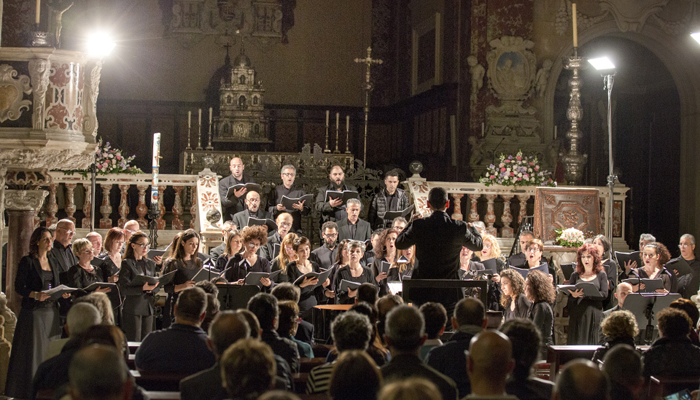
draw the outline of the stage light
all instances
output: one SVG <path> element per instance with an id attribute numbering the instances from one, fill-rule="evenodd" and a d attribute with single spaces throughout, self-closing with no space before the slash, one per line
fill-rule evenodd
<path id="1" fill-rule="evenodd" d="M 92 55 L 102 57 L 109 55 L 114 48 L 115 44 L 110 35 L 104 32 L 97 32 L 92 34 L 89 38 L 87 42 L 87 51 Z"/>
<path id="2" fill-rule="evenodd" d="M 612 61 L 607 57 L 600 57 L 598 58 L 590 59 L 588 60 L 591 65 L 597 70 L 601 71 L 604 70 L 612 70 L 616 68 Z"/>
<path id="3" fill-rule="evenodd" d="M 700 31 L 696 31 L 690 34 L 690 35 L 693 39 L 699 43 L 700 43 Z"/>

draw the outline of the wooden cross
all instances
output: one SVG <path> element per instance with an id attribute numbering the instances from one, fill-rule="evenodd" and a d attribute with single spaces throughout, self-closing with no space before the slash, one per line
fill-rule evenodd
<path id="1" fill-rule="evenodd" d="M 363 161 L 365 168 L 366 166 L 367 139 L 368 129 L 368 121 L 370 93 L 373 89 L 373 86 L 370 80 L 370 71 L 372 64 L 382 64 L 384 60 L 378 59 L 373 59 L 371 56 L 372 49 L 368 46 L 367 51 L 367 57 L 363 59 L 357 58 L 353 61 L 357 63 L 364 63 L 366 66 L 365 83 L 363 87 L 365 94 L 364 119 L 364 148 Z"/>

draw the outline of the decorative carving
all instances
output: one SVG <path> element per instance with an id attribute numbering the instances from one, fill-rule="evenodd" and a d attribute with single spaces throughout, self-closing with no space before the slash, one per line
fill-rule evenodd
<path id="1" fill-rule="evenodd" d="M 22 165 L 34 169 L 63 169 L 69 166 L 73 169 L 87 169 L 94 160 L 94 153 L 96 144 L 84 143 L 71 143 L 72 148 L 68 149 L 52 148 L 10 149 L 8 148 L 0 150 L 0 165 Z"/>
<path id="2" fill-rule="evenodd" d="M 10 189 L 16 189 L 20 190 L 29 189 L 35 189 L 49 185 L 52 181 L 52 178 L 46 169 L 36 170 L 13 169 L 5 172 L 5 182 Z"/>
<path id="3" fill-rule="evenodd" d="M 453 214 L 451 215 L 451 219 L 463 221 L 463 215 L 461 209 L 461 200 L 463 196 L 462 194 L 452 194 L 454 207 Z"/>
<path id="4" fill-rule="evenodd" d="M 75 224 L 76 220 L 73 216 L 77 208 L 74 198 L 74 189 L 78 186 L 74 183 L 68 183 L 65 185 L 66 189 L 66 203 L 65 210 L 67 214 L 67 218 L 74 222 Z"/>
<path id="5" fill-rule="evenodd" d="M 568 58 L 565 68 L 573 71 L 573 75 L 569 82 L 571 89 L 569 106 L 567 109 L 567 118 L 571 123 L 571 128 L 567 131 L 566 136 L 570 142 L 569 152 L 562 157 L 562 161 L 564 165 L 566 179 L 568 184 L 573 185 L 579 184 L 583 176 L 583 168 L 587 161 L 587 154 L 581 154 L 578 150 L 578 144 L 582 137 L 582 133 L 579 130 L 578 126 L 583 117 L 583 110 L 580 98 L 581 97 L 580 90 L 582 82 L 578 72 L 584 59 L 575 55 Z"/>
<path id="6" fill-rule="evenodd" d="M 120 201 L 118 209 L 120 217 L 118 221 L 118 226 L 123 227 L 128 220 L 128 216 L 130 209 L 128 205 L 128 190 L 131 186 L 127 184 L 128 185 L 117 185 L 120 190 Z"/>
<path id="7" fill-rule="evenodd" d="M 599 4 L 601 9 L 612 14 L 619 28 L 623 32 L 631 31 L 634 32 L 640 32 L 649 17 L 660 13 L 670 0 L 600 0 Z"/>
<path id="8" fill-rule="evenodd" d="M 87 228 L 93 231 L 92 224 L 91 212 L 92 204 L 92 199 L 91 195 L 92 193 L 92 189 L 91 185 L 82 184 L 85 190 L 85 196 L 83 206 L 83 212 L 85 217 L 82 219 L 82 223 L 81 228 Z"/>
<path id="9" fill-rule="evenodd" d="M 178 230 L 182 230 L 184 226 L 184 223 L 181 217 L 183 214 L 183 209 L 181 197 L 182 192 L 184 187 L 178 186 L 174 186 L 173 189 L 175 193 L 175 198 L 174 203 L 172 208 L 173 218 L 171 224 L 173 229 Z"/>
<path id="10" fill-rule="evenodd" d="M 44 199 L 48 194 L 48 192 L 44 190 L 19 190 L 5 189 L 4 204 L 6 209 L 10 210 L 31 211 L 35 211 L 39 210 L 43 203 Z"/>
<path id="11" fill-rule="evenodd" d="M 89 72 L 86 76 L 85 88 L 86 88 L 84 92 L 85 104 L 84 108 L 86 112 L 83 118 L 82 128 L 85 135 L 91 135 L 96 138 L 98 126 L 98 122 L 96 114 L 96 103 L 99 93 L 99 85 L 101 76 L 102 60 L 97 60 L 89 63 L 87 69 Z"/>
<path id="12" fill-rule="evenodd" d="M 598 189 L 582 189 L 548 188 L 539 187 L 536 189 L 535 206 L 534 231 L 536 237 L 542 238 L 546 241 L 553 240 L 555 235 L 554 230 L 558 229 L 575 228 L 583 231 L 587 238 L 600 232 L 600 203 L 598 199 Z M 593 198 L 592 204 L 584 205 L 589 197 Z"/>
<path id="13" fill-rule="evenodd" d="M 33 122 L 33 129 L 38 130 L 43 130 L 45 121 L 45 102 L 46 94 L 49 84 L 50 69 L 51 65 L 50 61 L 46 59 L 34 59 L 29 61 L 28 65 L 31 78 L 31 82 L 33 87 L 33 114 L 32 118 Z"/>
<path id="14" fill-rule="evenodd" d="M 235 32 L 249 39 L 256 39 L 262 44 L 278 42 L 288 43 L 287 33 L 294 25 L 294 9 L 296 5 L 296 0 L 221 0 L 215 1 L 193 0 L 173 0 L 169 2 L 160 2 L 167 34 L 178 38 L 183 46 L 188 47 L 210 35 L 224 35 L 228 32 Z"/>
<path id="15" fill-rule="evenodd" d="M 46 209 L 47 218 L 46 219 L 46 226 L 50 226 L 58 221 L 56 214 L 58 211 L 58 207 L 56 199 L 56 193 L 57 185 L 53 183 L 49 185 L 49 197 Z"/>
<path id="16" fill-rule="evenodd" d="M 477 210 L 478 200 L 480 198 L 480 194 L 469 194 L 470 202 L 470 207 L 469 222 L 474 222 L 479 221 L 480 218 Z"/>
<path id="17" fill-rule="evenodd" d="M 138 193 L 138 204 L 136 208 L 136 212 L 138 216 L 137 221 L 139 222 L 139 226 L 143 229 L 147 228 L 148 222 L 145 217 L 148 212 L 148 208 L 145 203 L 145 193 L 149 186 L 147 185 L 137 185 Z"/>
<path id="18" fill-rule="evenodd" d="M 527 202 L 531 196 L 532 195 L 516 195 L 519 200 L 519 205 L 520 205 L 518 217 L 518 223 L 521 223 L 523 218 L 527 215 Z"/>
<path id="19" fill-rule="evenodd" d="M 476 102 L 478 93 L 483 86 L 483 80 L 485 73 L 485 69 L 482 65 L 478 63 L 477 56 L 471 55 L 467 57 L 467 62 L 470 68 L 471 80 L 471 94 L 470 99 L 472 102 Z"/>
<path id="20" fill-rule="evenodd" d="M 102 203 L 100 207 L 100 212 L 102 216 L 99 224 L 101 229 L 108 229 L 112 228 L 112 221 L 110 217 L 113 209 L 110 204 L 110 192 L 113 184 L 100 184 L 103 192 L 103 198 Z"/>
<path id="21" fill-rule="evenodd" d="M 514 195 L 505 194 L 501 196 L 504 202 L 504 206 L 503 213 L 501 217 L 501 220 L 504 226 L 501 230 L 501 236 L 507 238 L 512 238 L 514 233 L 513 228 L 509 225 L 512 223 L 513 219 L 510 208 L 510 202 Z"/>
<path id="22" fill-rule="evenodd" d="M 557 204 L 556 203 L 554 196 L 548 195 L 546 195 L 544 196 L 546 204 L 551 205 Z"/>
<path id="23" fill-rule="evenodd" d="M 492 49 L 487 55 L 488 69 L 487 73 L 489 85 L 497 98 L 505 102 L 513 102 L 504 104 L 515 110 L 530 96 L 532 87 L 536 76 L 536 59 L 531 50 L 534 46 L 534 42 L 518 37 L 503 36 L 490 42 Z"/>
<path id="24" fill-rule="evenodd" d="M 49 79 L 49 86 L 45 120 L 45 127 L 48 128 L 82 132 L 82 126 L 83 114 L 82 107 L 83 99 L 84 73 L 80 71 L 81 65 L 77 63 L 57 62 L 51 64 Z"/>
<path id="25" fill-rule="evenodd" d="M 486 232 L 494 236 L 497 236 L 497 230 L 494 226 L 496 219 L 494 208 L 494 202 L 497 196 L 496 194 L 489 194 L 485 196 L 487 200 L 487 212 L 484 221 L 487 223 Z"/>
<path id="26" fill-rule="evenodd" d="M 551 60 L 547 59 L 543 63 L 541 68 L 538 70 L 535 81 L 536 91 L 538 97 L 543 97 L 546 90 L 547 83 L 549 78 L 551 69 L 553 64 Z"/>
<path id="27" fill-rule="evenodd" d="M 32 91 L 30 84 L 30 78 L 24 74 L 17 77 L 18 73 L 11 65 L 3 64 L 0 67 L 0 122 L 4 122 L 7 120 L 17 120 L 21 115 L 23 110 L 28 111 L 32 101 L 24 98 L 24 94 L 29 95 Z"/>

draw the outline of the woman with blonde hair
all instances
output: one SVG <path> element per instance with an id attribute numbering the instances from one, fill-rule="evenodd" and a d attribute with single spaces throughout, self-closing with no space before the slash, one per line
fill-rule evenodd
<path id="1" fill-rule="evenodd" d="M 593 357 L 593 361 L 597 361 L 602 360 L 607 352 L 616 345 L 625 344 L 635 348 L 635 343 L 634 339 L 639 333 L 639 331 L 635 316 L 629 311 L 623 310 L 613 312 L 602 321 L 601 325 L 602 331 L 606 341 L 603 347 L 596 350 Z"/>
<path id="2" fill-rule="evenodd" d="M 500 259 L 501 251 L 500 247 L 495 237 L 489 234 L 484 234 L 482 237 L 483 243 L 483 247 L 481 251 L 477 253 L 477 255 L 482 263 L 484 263 L 490 259 L 494 259 L 497 267 L 497 273 L 500 274 L 504 270 L 506 265 L 505 262 Z M 499 275 L 494 276 L 494 281 L 497 282 L 499 281 Z"/>
<path id="3" fill-rule="evenodd" d="M 281 271 L 275 279 L 275 283 L 289 282 L 289 278 L 287 272 L 287 265 L 293 261 L 297 261 L 298 257 L 293 248 L 294 246 L 294 242 L 300 237 L 294 233 L 288 233 L 283 239 L 280 244 L 280 250 L 278 256 L 273 259 L 271 266 L 271 272 Z"/>
<path id="4" fill-rule="evenodd" d="M 512 269 L 505 269 L 501 275 L 501 299 L 500 303 L 504 310 L 503 315 L 505 321 L 516 318 L 527 318 L 532 303 L 527 298 L 524 292 L 525 282 L 521 274 Z"/>
<path id="5" fill-rule="evenodd" d="M 241 235 L 243 243 L 243 248 L 242 252 L 229 259 L 226 265 L 226 270 L 225 277 L 229 282 L 243 285 L 246 276 L 250 272 L 270 272 L 270 262 L 263 257 L 257 255 L 259 248 L 267 243 L 267 229 L 263 226 L 250 226 L 245 228 L 241 231 Z M 268 292 L 272 285 L 270 278 L 260 278 L 258 287 Z"/>
<path id="6" fill-rule="evenodd" d="M 396 259 L 391 265 L 389 271 L 388 281 L 402 281 L 406 278 L 410 278 L 414 269 L 418 266 L 418 262 L 415 258 L 415 245 L 408 248 L 409 249 L 398 250 Z"/>

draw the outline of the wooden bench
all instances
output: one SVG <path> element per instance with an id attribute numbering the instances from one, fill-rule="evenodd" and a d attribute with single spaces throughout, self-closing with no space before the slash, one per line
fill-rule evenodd
<path id="1" fill-rule="evenodd" d="M 312 346 L 313 351 L 316 358 L 326 358 L 328 354 L 334 347 L 333 345 L 323 344 L 316 344 Z"/>
<path id="2" fill-rule="evenodd" d="M 307 380 L 308 380 L 308 373 L 295 373 L 291 375 L 294 382 L 295 393 L 300 394 L 301 394 L 305 393 Z"/>
<path id="3" fill-rule="evenodd" d="M 192 375 L 192 373 L 172 373 L 150 372 L 146 372 L 135 370 L 130 370 L 131 373 L 135 380 L 136 384 L 142 387 L 146 391 L 153 391 L 164 392 L 179 391 L 179 382 L 186 377 Z"/>
<path id="4" fill-rule="evenodd" d="M 652 376 L 649 381 L 647 387 L 647 400 L 662 399 L 666 396 L 676 393 L 685 389 L 691 391 L 698 390 L 700 383 L 700 376 L 677 377 L 661 376 Z"/>
<path id="5" fill-rule="evenodd" d="M 591 360 L 596 350 L 602 346 L 595 345 L 552 345 L 548 347 L 547 363 L 548 361 L 550 364 L 550 378 L 553 382 L 555 380 L 560 368 L 569 361 L 582 358 Z"/>
<path id="6" fill-rule="evenodd" d="M 317 357 L 315 358 L 300 358 L 300 367 L 299 372 L 304 373 L 304 372 L 308 373 L 315 367 L 320 365 L 325 364 L 325 357 Z"/>
<path id="7" fill-rule="evenodd" d="M 150 399 L 155 400 L 180 400 L 180 392 L 178 391 L 162 392 L 164 391 L 143 391 Z"/>

